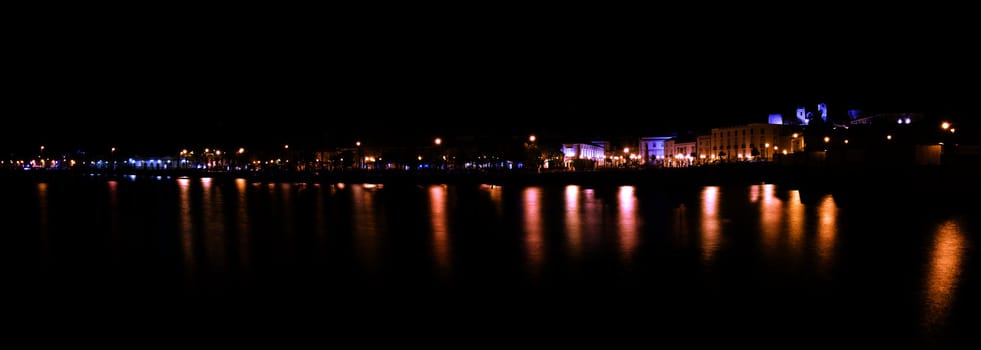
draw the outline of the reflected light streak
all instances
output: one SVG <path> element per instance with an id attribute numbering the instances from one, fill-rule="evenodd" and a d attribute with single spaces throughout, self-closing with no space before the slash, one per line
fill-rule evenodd
<path id="1" fill-rule="evenodd" d="M 488 191 L 489 197 L 495 208 L 497 216 L 500 218 L 503 213 L 503 205 L 501 195 L 502 190 L 501 186 L 483 184 L 479 187 L 482 189 Z"/>
<path id="2" fill-rule="evenodd" d="M 817 248 L 820 266 L 825 272 L 829 272 L 833 261 L 835 242 L 837 234 L 837 224 L 838 210 L 831 195 L 824 195 L 818 208 L 818 217 Z"/>
<path id="3" fill-rule="evenodd" d="M 352 227 L 354 231 L 356 248 L 360 260 L 363 267 L 369 270 L 374 270 L 378 267 L 379 251 L 377 218 L 374 208 L 374 192 L 370 191 L 364 191 L 362 186 L 358 185 L 351 185 L 350 190 L 352 197 L 353 208 Z"/>
<path id="4" fill-rule="evenodd" d="M 775 185 L 771 184 L 766 184 L 762 186 L 762 193 L 761 220 L 760 224 L 761 228 L 763 243 L 765 247 L 772 251 L 776 249 L 779 239 L 780 226 L 782 214 L 781 211 L 781 201 L 775 195 Z"/>
<path id="5" fill-rule="evenodd" d="M 243 267 L 247 268 L 250 264 L 251 259 L 250 250 L 250 230 L 247 191 L 248 188 L 246 179 L 238 178 L 235 182 L 238 193 L 237 220 L 238 228 L 239 258 Z"/>
<path id="6" fill-rule="evenodd" d="M 48 194 L 48 183 L 37 183 L 38 199 L 38 207 L 39 222 L 38 227 L 42 245 L 42 254 L 45 259 L 49 258 L 51 253 L 51 246 L 49 228 L 49 217 Z"/>
<path id="7" fill-rule="evenodd" d="M 433 237 L 432 236 L 433 252 L 437 268 L 444 274 L 449 271 L 451 263 L 449 237 L 449 229 L 447 210 L 447 190 L 445 185 L 434 185 L 429 188 L 430 202 L 430 213 Z"/>
<path id="8" fill-rule="evenodd" d="M 119 226 L 120 224 L 120 209 L 118 205 L 118 182 L 110 179 L 107 183 L 109 194 L 110 220 L 110 233 L 111 243 L 115 247 L 119 247 L 118 242 L 119 242 L 120 232 Z M 114 251 L 115 258 L 119 256 L 119 251 Z"/>
<path id="9" fill-rule="evenodd" d="M 618 194 L 618 199 L 619 217 L 618 226 L 619 240 L 622 258 L 625 263 L 631 262 L 633 257 L 634 252 L 638 244 L 638 219 L 635 192 L 634 186 L 620 186 Z"/>
<path id="10" fill-rule="evenodd" d="M 544 256 L 544 236 L 543 222 L 541 216 L 541 189 L 537 187 L 529 187 L 524 190 L 523 197 L 524 220 L 525 244 L 527 259 L 530 265 L 531 272 L 537 274 L 543 262 Z"/>
<path id="11" fill-rule="evenodd" d="M 703 189 L 701 196 L 702 198 L 701 225 L 701 250 L 703 263 L 710 266 L 715 254 L 719 248 L 721 237 L 721 221 L 719 217 L 719 187 L 715 186 L 708 186 Z"/>
<path id="12" fill-rule="evenodd" d="M 787 205 L 787 223 L 791 253 L 795 256 L 800 256 L 801 250 L 803 246 L 803 240 L 805 228 L 805 207 L 800 198 L 800 194 L 799 190 L 790 190 Z"/>
<path id="13" fill-rule="evenodd" d="M 928 264 L 928 272 L 926 277 L 924 289 L 925 323 L 930 331 L 935 331 L 943 325 L 949 315 L 951 306 L 954 300 L 962 268 L 962 262 L 964 257 L 966 242 L 966 238 L 960 226 L 954 221 L 947 221 L 938 226 L 935 235 L 932 250 Z"/>
<path id="14" fill-rule="evenodd" d="M 202 196 L 202 208 L 204 224 L 204 242 L 207 253 L 207 261 L 210 262 L 213 269 L 222 270 L 226 263 L 224 218 L 225 218 L 223 198 L 219 187 L 212 185 L 212 178 L 200 178 L 203 191 Z"/>
<path id="15" fill-rule="evenodd" d="M 753 203 L 757 203 L 759 200 L 760 196 L 761 186 L 759 185 L 752 185 L 751 184 L 749 193 L 750 197 L 750 202 Z"/>
<path id="16" fill-rule="evenodd" d="M 565 189 L 565 219 L 567 247 L 569 251 L 569 255 L 575 259 L 580 259 L 582 252 L 582 222 L 580 218 L 579 193 L 580 191 L 579 186 L 569 185 Z"/>
<path id="17" fill-rule="evenodd" d="M 181 178 L 177 180 L 179 188 L 179 200 L 180 206 L 179 214 L 181 247 L 183 255 L 183 260 L 188 279 L 192 277 L 194 273 L 194 263 L 195 259 L 194 252 L 193 227 L 191 212 L 190 185 L 190 179 L 186 178 Z"/>

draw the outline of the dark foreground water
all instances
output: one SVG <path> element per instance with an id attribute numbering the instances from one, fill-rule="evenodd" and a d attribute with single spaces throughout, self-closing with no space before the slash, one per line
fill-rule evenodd
<path id="1" fill-rule="evenodd" d="M 598 341 L 600 345 L 640 343 L 644 345 L 727 343 L 799 346 L 848 344 L 951 345 L 977 342 L 979 316 L 978 206 L 910 199 L 843 201 L 828 193 L 809 193 L 768 184 L 729 187 L 613 186 L 608 187 L 388 186 L 360 184 L 251 183 L 243 179 L 225 182 L 211 179 L 87 178 L 36 183 L 20 181 L 2 183 L 3 254 L 10 259 L 6 285 L 8 317 L 30 330 L 93 328 L 112 333 L 119 327 L 184 327 L 206 333 L 216 326 L 261 333 L 277 327 L 317 334 L 364 332 L 361 341 L 373 342 L 400 331 L 423 343 L 465 334 L 463 346 L 533 339 L 547 344 Z M 99 317 L 116 318 L 103 327 Z"/>

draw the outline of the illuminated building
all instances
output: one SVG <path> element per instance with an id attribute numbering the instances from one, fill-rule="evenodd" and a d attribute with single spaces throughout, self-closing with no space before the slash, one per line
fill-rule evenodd
<path id="1" fill-rule="evenodd" d="M 566 167 L 575 168 L 586 168 L 596 166 L 603 166 L 605 158 L 605 147 L 594 144 L 580 143 L 562 144 L 560 149 L 564 156 L 564 160 Z"/>
<path id="2" fill-rule="evenodd" d="M 639 154 L 642 155 L 642 163 L 652 165 L 662 165 L 665 154 L 665 142 L 673 137 L 670 136 L 657 136 L 653 137 L 644 137 L 639 139 Z"/>
<path id="3" fill-rule="evenodd" d="M 711 135 L 711 152 L 706 152 L 707 158 L 711 159 L 713 155 L 722 161 L 746 161 L 764 159 L 772 159 L 778 152 L 782 155 L 782 150 L 788 150 L 788 154 L 803 150 L 803 137 L 793 137 L 795 130 L 792 126 L 758 123 L 752 123 L 746 125 L 718 128 L 713 128 Z"/>

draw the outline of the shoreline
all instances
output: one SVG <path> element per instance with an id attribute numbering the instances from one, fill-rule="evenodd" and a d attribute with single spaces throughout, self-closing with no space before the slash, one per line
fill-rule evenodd
<path id="1" fill-rule="evenodd" d="M 978 192 L 981 169 L 963 166 L 792 166 L 772 164 L 734 164 L 681 168 L 605 169 L 587 171 L 561 171 L 536 173 L 519 171 L 501 172 L 422 172 L 349 170 L 329 172 L 205 172 L 194 170 L 136 170 L 113 172 L 99 172 L 79 170 L 32 170 L 28 171 L 8 170 L 0 171 L 0 179 L 29 179 L 50 180 L 83 177 L 124 178 L 148 178 L 165 177 L 212 178 L 220 180 L 244 179 L 260 182 L 304 182 L 328 184 L 337 183 L 367 183 L 391 185 L 406 184 L 478 184 L 501 185 L 580 185 L 588 186 L 650 185 L 667 187 L 729 185 L 769 183 L 793 187 L 874 189 L 895 187 L 916 191 L 945 190 L 957 186 L 957 191 Z"/>

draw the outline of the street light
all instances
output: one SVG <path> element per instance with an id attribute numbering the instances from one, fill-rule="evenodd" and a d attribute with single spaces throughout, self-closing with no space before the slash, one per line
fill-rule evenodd
<path id="1" fill-rule="evenodd" d="M 532 134 L 532 135 L 529 136 L 529 141 L 531 142 L 535 142 L 537 138 L 536 137 L 536 136 Z"/>
<path id="2" fill-rule="evenodd" d="M 947 130 L 949 129 L 951 125 L 950 123 L 945 121 L 941 123 L 941 127 L 943 130 Z"/>
<path id="3" fill-rule="evenodd" d="M 442 141 L 442 139 L 438 137 L 434 139 L 434 144 L 437 145 L 441 145 Z"/>
<path id="4" fill-rule="evenodd" d="M 768 159 L 768 150 L 770 146 L 770 144 L 769 143 L 765 143 L 765 146 L 764 159 Z"/>
<path id="5" fill-rule="evenodd" d="M 356 147 L 360 147 L 361 146 L 361 142 L 360 141 L 356 141 L 355 143 Z"/>

